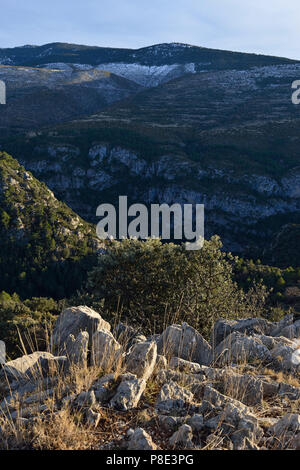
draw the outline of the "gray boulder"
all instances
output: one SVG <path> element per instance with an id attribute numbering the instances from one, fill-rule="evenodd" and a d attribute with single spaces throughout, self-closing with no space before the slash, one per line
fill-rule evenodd
<path id="1" fill-rule="evenodd" d="M 237 332 L 233 332 L 222 342 L 217 347 L 214 352 L 214 359 L 216 363 L 221 365 L 233 363 L 240 363 L 249 362 L 256 360 L 266 363 L 270 363 L 272 359 L 271 353 L 268 349 L 258 337 L 245 336 Z"/>
<path id="2" fill-rule="evenodd" d="M 123 323 L 119 323 L 115 328 L 113 332 L 113 334 L 117 341 L 121 344 L 123 348 L 127 351 L 135 344 L 141 342 L 143 342 L 147 340 L 145 336 L 144 336 L 138 331 L 134 328 L 128 325 Z"/>
<path id="3" fill-rule="evenodd" d="M 288 413 L 280 419 L 270 428 L 269 427 L 269 431 L 277 437 L 282 437 L 285 433 L 290 432 L 295 433 L 300 432 L 300 414 L 290 413 Z"/>
<path id="4" fill-rule="evenodd" d="M 156 445 L 153 441 L 151 437 L 146 431 L 141 428 L 137 428 L 132 434 L 128 443 L 128 450 L 143 450 L 141 451 L 157 450 L 157 446 Z"/>
<path id="5" fill-rule="evenodd" d="M 300 320 L 299 320 L 294 323 L 290 325 L 285 327 L 280 331 L 280 335 L 287 338 L 292 339 L 299 339 L 300 337 Z"/>
<path id="6" fill-rule="evenodd" d="M 278 390 L 278 394 L 279 396 L 284 398 L 288 398 L 288 400 L 293 401 L 300 400 L 300 388 L 298 387 L 293 386 L 289 384 L 283 382 L 279 384 Z"/>
<path id="7" fill-rule="evenodd" d="M 159 425 L 159 427 L 169 434 L 173 434 L 180 426 L 180 425 L 184 424 L 184 417 L 181 417 L 171 416 L 159 414 L 157 417 Z"/>
<path id="8" fill-rule="evenodd" d="M 91 389 L 93 390 L 97 401 L 98 402 L 102 404 L 108 402 L 112 397 L 114 393 L 114 388 L 116 384 L 116 379 L 115 374 L 111 373 L 106 375 L 102 377 L 94 383 Z"/>
<path id="9" fill-rule="evenodd" d="M 93 390 L 92 390 L 85 392 L 81 392 L 76 398 L 74 402 L 77 406 L 81 407 L 92 406 L 96 404 L 96 398 Z"/>
<path id="10" fill-rule="evenodd" d="M 156 408 L 161 412 L 169 412 L 173 411 L 180 410 L 187 407 L 192 403 L 194 396 L 191 392 L 184 388 L 180 386 L 175 382 L 170 381 L 169 383 L 165 383 L 162 388 L 157 399 L 156 404 Z"/>
<path id="11" fill-rule="evenodd" d="M 275 337 L 263 335 L 258 335 L 256 334 L 252 336 L 256 338 L 257 338 L 270 350 L 274 349 L 277 345 L 281 344 L 285 344 L 289 346 L 293 346 L 293 341 L 287 338 L 282 336 L 278 337 Z"/>
<path id="12" fill-rule="evenodd" d="M 177 357 L 172 357 L 169 363 L 170 368 L 176 370 L 183 372 L 185 372 L 195 374 L 200 373 L 202 369 L 200 365 L 200 364 L 188 361 L 185 360 Z"/>
<path id="13" fill-rule="evenodd" d="M 167 327 L 165 331 L 161 334 L 157 341 L 158 353 L 167 357 L 178 356 L 177 352 L 181 349 L 180 348 L 182 341 L 182 330 L 180 325 L 172 325 Z"/>
<path id="14" fill-rule="evenodd" d="M 135 375 L 128 373 L 121 376 L 121 382 L 117 389 L 116 393 L 110 402 L 110 406 L 120 411 L 125 411 L 136 407 L 146 387 L 146 380 L 137 378 Z"/>
<path id="15" fill-rule="evenodd" d="M 229 320 L 221 319 L 216 322 L 212 333 L 211 342 L 214 348 L 223 341 L 229 335 L 233 332 L 237 332 L 245 334 L 251 336 L 255 334 L 264 335 L 270 335 L 274 328 L 274 324 L 264 319 L 260 318 L 247 318 L 249 319 L 233 320 Z"/>
<path id="16" fill-rule="evenodd" d="M 159 354 L 163 354 L 168 357 L 178 357 L 188 361 L 190 361 L 205 365 L 210 364 L 212 357 L 212 349 L 208 342 L 203 338 L 201 334 L 192 327 L 185 323 L 181 326 L 177 325 L 173 325 L 167 328 L 162 334 L 158 341 L 158 350 Z"/>
<path id="17" fill-rule="evenodd" d="M 289 372 L 294 372 L 300 369 L 300 351 L 295 343 L 292 347 L 285 344 L 278 344 L 271 352 L 272 356 L 273 368 Z"/>
<path id="18" fill-rule="evenodd" d="M 79 333 L 76 339 L 73 335 L 69 335 L 70 342 L 69 340 L 68 356 L 70 363 L 79 365 L 83 367 L 87 365 L 88 351 L 89 339 L 89 335 L 87 331 L 83 331 Z"/>
<path id="19" fill-rule="evenodd" d="M 275 324 L 273 329 L 270 335 L 275 337 L 277 336 L 281 336 L 281 331 L 286 327 L 293 324 L 294 320 L 294 315 L 292 314 L 288 314 L 281 320 Z"/>
<path id="20" fill-rule="evenodd" d="M 34 380 L 38 379 L 42 376 L 43 377 L 51 377 L 55 378 L 59 376 L 67 373 L 69 369 L 70 363 L 66 356 L 55 356 L 51 357 L 44 357 L 40 359 L 40 361 L 31 368 L 28 374 L 30 379 Z"/>
<path id="21" fill-rule="evenodd" d="M 195 446 L 194 445 L 192 441 L 193 435 L 192 428 L 188 424 L 184 424 L 173 434 L 169 440 L 170 446 L 175 447 L 180 446 L 186 448 L 192 448 Z"/>
<path id="22" fill-rule="evenodd" d="M 269 335 L 273 331 L 274 327 L 274 323 L 262 318 L 250 318 L 246 319 L 238 320 L 236 324 L 233 327 L 233 331 L 234 331 L 248 335 L 258 334 L 263 335 Z"/>
<path id="23" fill-rule="evenodd" d="M 115 367 L 119 359 L 121 359 L 121 354 L 122 352 L 120 344 L 114 338 L 110 331 L 104 330 L 99 330 L 94 333 L 92 340 L 91 361 L 92 366 L 98 366 L 105 370 L 108 370 Z"/>
<path id="24" fill-rule="evenodd" d="M 52 346 L 55 352 L 59 354 L 64 354 L 68 353 L 70 345 L 72 345 L 72 341 L 70 339 L 70 334 L 77 338 L 80 333 L 84 331 L 87 331 L 89 335 L 90 341 L 94 333 L 100 329 L 110 331 L 110 324 L 103 320 L 99 313 L 86 306 L 80 306 L 78 307 L 73 307 L 65 309 L 59 317 L 54 328 L 51 341 Z M 90 343 L 88 347 L 92 347 Z"/>
<path id="25" fill-rule="evenodd" d="M 154 368 L 156 364 L 157 356 L 157 346 L 155 342 L 145 342 L 141 343 L 134 345 L 131 352 L 127 357 L 126 369 L 129 372 L 136 375 L 137 377 L 142 378 L 146 380 L 150 377 L 153 372 Z"/>
<path id="26" fill-rule="evenodd" d="M 0 380 L 4 380 L 6 379 L 11 382 L 15 380 L 17 382 L 29 380 L 32 376 L 32 372 L 35 371 L 41 370 L 41 361 L 44 359 L 53 359 L 54 357 L 51 353 L 45 352 L 35 352 L 29 355 L 25 355 L 12 361 L 10 361 L 5 364 L 0 372 Z"/>
<path id="27" fill-rule="evenodd" d="M 264 396 L 263 391 L 263 386 L 262 381 L 250 375 L 245 374 L 245 375 L 229 373 L 223 376 L 223 382 L 224 394 L 231 397 L 236 399 L 244 404 L 249 406 L 258 405 L 262 405 Z"/>
<path id="28" fill-rule="evenodd" d="M 214 348 L 224 340 L 233 330 L 234 325 L 238 322 L 234 320 L 219 319 L 214 325 L 214 327 L 211 336 L 211 344 Z"/>
<path id="29" fill-rule="evenodd" d="M 192 428 L 194 432 L 200 432 L 204 427 L 204 419 L 202 415 L 200 414 L 194 414 L 192 417 L 188 418 L 186 423 Z"/>

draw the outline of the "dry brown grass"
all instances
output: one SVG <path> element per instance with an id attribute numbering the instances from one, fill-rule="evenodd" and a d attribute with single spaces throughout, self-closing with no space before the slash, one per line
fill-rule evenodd
<path id="1" fill-rule="evenodd" d="M 295 375 L 288 374 L 281 371 L 275 371 L 272 369 L 265 368 L 262 373 L 267 377 L 276 382 L 281 383 L 283 382 L 292 386 L 300 388 L 300 376 L 299 374 Z"/>

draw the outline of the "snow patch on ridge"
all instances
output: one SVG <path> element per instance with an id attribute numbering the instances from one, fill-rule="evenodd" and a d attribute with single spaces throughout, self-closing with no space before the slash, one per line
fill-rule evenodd
<path id="1" fill-rule="evenodd" d="M 109 72 L 135 82 L 145 87 L 154 87 L 173 79 L 189 73 L 196 73 L 195 63 L 166 65 L 156 66 L 148 66 L 135 63 L 115 63 L 103 63 L 93 67 L 92 65 L 86 64 L 49 63 L 41 66 L 42 68 L 53 69 L 57 69 L 63 71 L 77 70 L 80 71 L 95 69 Z"/>
<path id="2" fill-rule="evenodd" d="M 152 87 L 168 81 L 174 78 L 176 78 L 188 73 L 196 73 L 195 67 L 194 63 L 185 64 L 181 65 L 177 64 L 157 66 L 148 66 L 135 63 L 130 64 L 126 63 L 105 63 L 99 64 L 96 68 L 110 72 L 121 76 L 127 79 L 134 81 L 139 84 L 146 87 Z"/>

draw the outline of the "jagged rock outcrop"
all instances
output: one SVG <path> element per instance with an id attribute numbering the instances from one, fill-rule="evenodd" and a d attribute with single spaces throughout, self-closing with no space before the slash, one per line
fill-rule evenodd
<path id="1" fill-rule="evenodd" d="M 137 375 L 137 377 L 142 378 L 146 380 L 150 377 L 153 372 L 156 363 L 157 355 L 157 346 L 155 342 L 143 342 L 135 345 L 129 355 L 128 355 L 126 367 L 127 371 Z"/>
<path id="2" fill-rule="evenodd" d="M 200 364 L 196 362 L 193 362 L 189 361 L 176 357 L 172 357 L 169 363 L 169 367 L 172 369 L 178 370 L 182 372 L 188 372 L 196 374 L 200 372 L 202 369 Z"/>
<path id="3" fill-rule="evenodd" d="M 121 411 L 125 411 L 136 407 L 146 387 L 146 380 L 137 378 L 134 374 L 127 373 L 123 376 L 120 384 L 117 389 L 116 393 L 110 402 L 110 406 L 116 409 Z"/>
<path id="4" fill-rule="evenodd" d="M 69 336 L 69 342 L 68 355 L 70 362 L 79 366 L 84 367 L 87 365 L 88 356 L 89 334 L 87 331 L 81 331 L 76 338 L 72 335 Z"/>
<path id="5" fill-rule="evenodd" d="M 173 325 L 169 327 L 163 332 L 158 341 L 158 352 L 170 357 L 175 356 L 185 360 L 191 361 L 206 365 L 209 364 L 212 358 L 212 349 L 208 342 L 204 339 L 200 333 L 186 323 L 181 326 L 177 325 Z"/>
<path id="6" fill-rule="evenodd" d="M 175 382 L 170 381 L 169 383 L 165 383 L 162 388 L 157 399 L 156 408 L 161 412 L 170 412 L 183 409 L 188 407 L 192 402 L 194 397 L 192 393 L 186 389 L 180 386 Z"/>
<path id="7" fill-rule="evenodd" d="M 51 345 L 56 352 L 62 353 L 63 352 L 67 354 L 69 349 L 71 353 L 73 341 L 70 335 L 76 338 L 82 331 L 87 331 L 89 335 L 89 347 L 91 347 L 91 340 L 95 332 L 100 329 L 110 331 L 110 325 L 96 312 L 92 309 L 86 306 L 80 306 L 78 307 L 73 307 L 65 309 L 58 319 L 54 328 L 51 340 Z"/>
<path id="8" fill-rule="evenodd" d="M 169 442 L 172 447 L 181 446 L 185 448 L 194 448 L 192 440 L 193 436 L 193 432 L 192 428 L 188 424 L 184 424 L 175 432 L 169 440 Z"/>
<path id="9" fill-rule="evenodd" d="M 105 370 L 115 367 L 117 362 L 121 357 L 121 346 L 115 339 L 111 332 L 103 329 L 99 329 L 99 330 L 95 332 L 92 338 L 91 361 L 91 365 L 98 366 Z"/>
<path id="10" fill-rule="evenodd" d="M 144 430 L 141 428 L 137 428 L 133 433 L 130 438 L 127 449 L 130 450 L 157 450 L 157 447 L 152 440 L 151 436 Z"/>
<path id="11" fill-rule="evenodd" d="M 252 360 L 257 360 L 266 363 L 272 361 L 272 357 L 270 352 L 260 339 L 256 337 L 249 337 L 237 332 L 233 332 L 220 343 L 214 351 L 214 358 L 217 363 L 222 364 L 229 364 L 230 362 L 237 363 L 248 362 Z"/>
<path id="12" fill-rule="evenodd" d="M 4 364 L 0 376 L 1 389 L 6 394 L 0 404 L 0 427 L 12 422 L 14 426 L 26 425 L 26 429 L 33 425 L 40 416 L 44 422 L 58 416 L 75 415 L 90 433 L 105 428 L 103 435 L 108 435 L 107 427 L 120 430 L 111 435 L 101 449 L 155 450 L 176 449 L 222 449 L 226 450 L 299 449 L 300 435 L 300 416 L 294 409 L 300 399 L 299 369 L 300 365 L 298 343 L 282 336 L 282 330 L 295 324 L 298 320 L 290 316 L 277 323 L 264 322 L 259 319 L 246 319 L 229 322 L 221 321 L 216 324 L 210 344 L 203 339 L 200 333 L 186 324 L 169 326 L 157 339 L 158 343 L 141 338 L 128 349 L 124 340 L 121 345 L 110 331 L 110 325 L 106 324 L 106 329 L 98 329 L 92 337 L 92 347 L 90 351 L 88 330 L 97 318 L 96 324 L 105 325 L 96 312 L 80 307 L 82 313 L 89 318 L 88 325 L 83 321 L 84 330 L 80 331 L 79 323 L 65 322 L 64 337 L 72 340 L 68 345 L 68 356 L 55 356 L 46 352 L 37 352 Z M 162 340 L 167 340 L 169 349 L 179 355 L 157 356 L 157 350 L 167 352 Z M 132 422 L 143 423 L 143 427 L 131 428 Z M 78 315 L 71 308 L 67 315 Z M 193 362 L 181 357 L 193 356 Z M 203 364 L 206 360 L 210 355 L 210 365 Z M 91 353 L 92 360 L 87 363 L 87 355 Z M 227 336 L 221 341 L 220 331 Z M 71 364 L 76 364 L 75 375 Z"/>
<path id="13" fill-rule="evenodd" d="M 41 362 L 43 359 L 50 360 L 54 357 L 51 353 L 45 352 L 35 352 L 29 355 L 25 355 L 12 361 L 10 361 L 5 364 L 0 372 L 0 380 L 4 380 L 6 377 L 10 382 L 14 381 L 18 381 L 23 382 L 29 379 L 30 375 L 37 369 L 37 370 L 41 368 Z"/>

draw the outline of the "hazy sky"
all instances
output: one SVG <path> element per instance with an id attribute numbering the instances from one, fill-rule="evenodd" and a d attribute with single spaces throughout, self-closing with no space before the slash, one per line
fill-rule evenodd
<path id="1" fill-rule="evenodd" d="M 300 59 L 299 0 L 0 0 L 0 47 L 10 47 L 27 44 L 43 44 L 51 42 L 65 42 L 92 45 L 136 48 L 163 42 L 183 42 L 201 46 L 223 49 L 262 53 Z"/>

